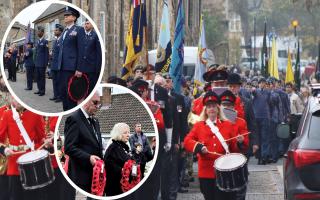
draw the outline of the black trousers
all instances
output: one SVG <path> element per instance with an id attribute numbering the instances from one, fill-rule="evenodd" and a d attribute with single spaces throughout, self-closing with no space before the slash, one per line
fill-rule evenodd
<path id="1" fill-rule="evenodd" d="M 37 76 L 37 84 L 38 90 L 39 92 L 44 94 L 45 92 L 45 83 L 46 79 L 45 78 L 45 74 L 46 68 L 44 67 L 36 67 L 35 69 Z"/>
<path id="2" fill-rule="evenodd" d="M 54 171 L 55 178 L 54 182 L 45 187 L 44 186 L 45 199 L 48 200 L 68 200 L 70 199 L 68 195 L 67 185 L 70 185 L 70 187 L 72 187 L 63 176 L 59 168 L 55 168 Z"/>
<path id="3" fill-rule="evenodd" d="M 60 72 L 56 70 L 51 70 L 51 74 L 52 78 L 53 89 L 54 97 L 56 98 L 60 98 Z"/>
<path id="4" fill-rule="evenodd" d="M 77 103 L 73 101 L 69 98 L 68 91 L 68 85 L 69 79 L 73 76 L 75 72 L 73 71 L 61 71 L 60 74 L 60 92 L 61 98 L 63 105 L 63 110 L 65 111 L 71 109 L 77 105 Z"/>
<path id="5" fill-rule="evenodd" d="M 206 200 L 235 200 L 236 198 L 236 193 L 234 192 L 224 192 L 219 189 L 216 185 L 216 180 L 214 179 L 199 178 L 200 184 L 200 190 Z"/>
<path id="6" fill-rule="evenodd" d="M 43 188 L 31 190 L 25 190 L 22 186 L 20 179 L 20 176 L 9 176 L 9 192 L 10 196 L 9 200 L 31 200 L 29 199 L 36 200 L 45 200 L 44 188 L 43 190 Z"/>
<path id="7" fill-rule="evenodd" d="M 10 195 L 9 194 L 9 177 L 6 175 L 0 175 L 0 200 L 8 200 Z"/>
<path id="8" fill-rule="evenodd" d="M 16 81 L 16 63 L 14 62 L 9 62 L 8 67 L 8 73 L 9 77 L 8 78 L 13 81 Z"/>
<path id="9" fill-rule="evenodd" d="M 26 73 L 27 83 L 27 87 L 28 89 L 32 89 L 33 87 L 33 80 L 34 70 L 34 66 L 26 66 Z"/>

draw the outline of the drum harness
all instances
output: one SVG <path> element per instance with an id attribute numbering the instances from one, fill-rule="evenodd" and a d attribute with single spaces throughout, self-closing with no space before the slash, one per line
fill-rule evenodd
<path id="1" fill-rule="evenodd" d="M 230 152 L 228 146 L 220 132 L 218 127 L 214 125 L 212 121 L 209 119 L 207 119 L 206 122 L 207 124 L 210 128 L 212 133 L 215 134 L 225 150 L 228 155 Z"/>
<path id="2" fill-rule="evenodd" d="M 14 119 L 20 131 L 23 138 L 26 143 L 26 144 L 33 152 L 34 148 L 34 144 L 31 140 L 24 126 L 23 125 L 21 120 L 19 114 L 13 106 L 11 105 L 13 119 Z"/>

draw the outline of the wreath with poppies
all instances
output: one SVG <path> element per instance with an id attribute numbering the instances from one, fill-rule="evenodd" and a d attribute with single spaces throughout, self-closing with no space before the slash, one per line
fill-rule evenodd
<path id="1" fill-rule="evenodd" d="M 122 169 L 122 177 L 120 182 L 121 184 L 121 188 L 123 192 L 125 192 L 131 189 L 140 182 L 141 177 L 140 166 L 141 165 L 137 165 L 137 174 L 136 176 L 132 176 L 131 172 L 132 172 L 133 165 L 134 165 L 137 163 L 133 160 L 128 160 L 124 165 Z"/>
<path id="2" fill-rule="evenodd" d="M 102 160 L 97 160 L 93 169 L 93 173 L 91 189 L 91 193 L 98 196 L 102 196 L 103 194 L 106 182 L 106 171 L 104 167 L 104 161 Z"/>

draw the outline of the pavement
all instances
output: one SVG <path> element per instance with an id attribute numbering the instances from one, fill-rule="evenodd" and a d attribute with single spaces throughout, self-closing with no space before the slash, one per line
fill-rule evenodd
<path id="1" fill-rule="evenodd" d="M 249 179 L 248 183 L 247 190 L 246 200 L 284 200 L 283 187 L 283 179 L 282 166 L 283 160 L 281 159 L 276 163 L 265 165 L 257 165 L 257 159 L 251 158 L 248 165 L 249 173 Z M 196 177 L 198 169 L 197 167 L 197 163 L 194 163 L 194 173 L 195 181 L 190 183 L 189 189 L 188 193 L 178 193 L 177 200 L 205 200 L 200 192 L 198 177 Z M 79 200 L 85 200 L 86 198 L 79 192 L 76 199 Z"/>
<path id="2" fill-rule="evenodd" d="M 58 113 L 63 111 L 62 102 L 58 103 L 53 102 L 55 101 L 50 101 L 49 98 L 53 97 L 53 93 L 52 80 L 47 78 L 46 79 L 46 92 L 44 96 L 39 96 L 33 93 L 37 91 L 37 85 L 34 81 L 33 86 L 33 90 L 24 90 L 26 87 L 26 73 L 21 73 L 17 72 L 17 80 L 18 81 L 14 82 L 9 81 L 9 84 L 13 91 L 19 99 L 30 107 L 38 111 L 49 113 Z"/>

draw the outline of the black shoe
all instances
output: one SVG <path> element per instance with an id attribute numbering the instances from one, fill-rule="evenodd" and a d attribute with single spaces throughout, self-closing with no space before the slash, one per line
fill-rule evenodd
<path id="1" fill-rule="evenodd" d="M 46 94 L 44 93 L 39 93 L 39 96 L 44 96 Z"/>
<path id="2" fill-rule="evenodd" d="M 26 88 L 23 90 L 32 90 L 32 88 Z"/>
<path id="3" fill-rule="evenodd" d="M 54 102 L 58 103 L 63 101 L 59 98 L 57 98 Z"/>
<path id="4" fill-rule="evenodd" d="M 189 180 L 189 182 L 194 182 L 194 180 L 195 182 L 194 177 L 190 177 Z"/>
<path id="5" fill-rule="evenodd" d="M 266 165 L 266 160 L 264 159 L 259 159 L 258 161 L 258 165 Z"/>
<path id="6" fill-rule="evenodd" d="M 36 91 L 38 92 L 34 92 L 34 94 L 40 94 L 40 91 Z"/>
<path id="7" fill-rule="evenodd" d="M 180 188 L 178 191 L 178 193 L 188 193 L 188 189 L 186 189 Z"/>
<path id="8" fill-rule="evenodd" d="M 53 98 L 49 98 L 49 100 L 54 101 L 58 99 L 55 97 L 51 97 Z"/>
<path id="9" fill-rule="evenodd" d="M 13 80 L 12 81 L 12 82 L 16 82 L 16 79 L 15 79 Z"/>

